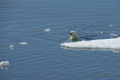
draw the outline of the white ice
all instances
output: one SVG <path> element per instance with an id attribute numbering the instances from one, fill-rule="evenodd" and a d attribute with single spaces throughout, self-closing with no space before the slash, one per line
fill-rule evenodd
<path id="1" fill-rule="evenodd" d="M 45 29 L 45 32 L 50 32 L 52 30 L 50 29 Z"/>
<path id="2" fill-rule="evenodd" d="M 18 44 L 23 45 L 27 45 L 29 43 L 25 42 L 21 42 Z"/>
<path id="3" fill-rule="evenodd" d="M 110 36 L 115 37 L 119 36 L 116 34 L 110 34 Z"/>
<path id="4" fill-rule="evenodd" d="M 61 46 L 65 48 L 78 49 L 112 49 L 112 51 L 118 49 L 116 50 L 119 50 L 120 48 L 120 37 L 117 38 L 105 39 L 92 40 L 88 41 L 84 41 L 72 42 L 62 43 Z M 114 52 L 115 52 L 116 51 L 114 51 Z M 118 52 L 119 52 L 120 51 L 118 51 Z"/>
<path id="5" fill-rule="evenodd" d="M 14 45 L 10 45 L 9 47 L 10 49 L 14 49 L 15 46 Z"/>
<path id="6" fill-rule="evenodd" d="M 0 68 L 2 69 L 6 69 L 7 71 L 7 67 L 8 68 L 10 64 L 9 65 L 9 61 L 3 61 L 1 62 L 0 63 Z"/>

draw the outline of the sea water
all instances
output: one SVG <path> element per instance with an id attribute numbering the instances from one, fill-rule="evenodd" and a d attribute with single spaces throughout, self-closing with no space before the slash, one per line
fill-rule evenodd
<path id="1" fill-rule="evenodd" d="M 68 42 L 71 41 L 67 41 L 70 37 L 70 31 L 72 30 L 77 31 L 79 36 L 89 36 L 89 40 L 117 38 L 109 34 L 116 34 L 118 38 L 120 35 L 120 0 L 0 0 L 0 62 L 8 60 L 10 63 L 9 69 L 5 70 L 0 69 L 0 80 L 120 80 L 120 73 L 119 69 L 120 65 L 119 60 L 120 62 L 120 54 L 112 51 L 96 50 L 81 50 L 65 49 L 61 47 L 61 43 Z M 8 47 L 13 44 L 15 47 L 13 50 Z M 25 42 L 29 44 L 26 45 L 20 45 L 21 42 Z M 45 29 L 50 29 L 51 31 L 45 33 Z M 113 24 L 115 26 L 109 26 Z M 87 39 L 81 39 L 81 41 Z"/>

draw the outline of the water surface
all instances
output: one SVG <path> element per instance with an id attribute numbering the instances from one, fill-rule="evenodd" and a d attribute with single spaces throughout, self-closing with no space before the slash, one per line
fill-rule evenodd
<path id="1" fill-rule="evenodd" d="M 120 0 L 51 0 L 0 0 L 0 61 L 8 60 L 10 62 L 10 66 L 8 70 L 4 70 L 0 69 L 0 80 L 57 80 L 119 80 L 120 74 L 119 68 L 120 66 L 119 62 L 120 58 L 120 53 L 115 53 L 111 51 L 87 50 L 68 50 L 61 48 L 60 44 L 67 41 L 66 40 L 70 37 L 69 32 L 73 30 L 77 31 L 80 36 L 85 36 L 91 34 L 95 34 L 95 32 L 98 32 L 98 36 L 97 36 L 92 39 L 98 39 L 113 38 L 108 34 L 116 34 L 120 37 L 120 22 L 119 24 L 120 18 Z M 19 45 L 20 42 L 27 42 L 29 45 Z M 9 49 L 9 45 L 15 45 L 15 48 L 12 50 Z M 51 32 L 45 32 L 44 29 L 51 29 Z M 112 27 L 108 26 L 111 24 L 115 26 Z M 99 32 L 105 32 L 102 34 Z"/>

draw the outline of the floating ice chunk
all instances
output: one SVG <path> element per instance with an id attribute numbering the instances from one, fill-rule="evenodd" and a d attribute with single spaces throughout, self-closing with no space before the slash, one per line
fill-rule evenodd
<path id="1" fill-rule="evenodd" d="M 14 49 L 15 46 L 14 45 L 10 45 L 9 47 L 10 49 Z"/>
<path id="2" fill-rule="evenodd" d="M 66 49 L 103 49 L 101 50 L 105 49 L 103 50 L 110 50 L 108 49 L 114 50 L 112 49 L 116 50 L 120 49 L 120 37 L 116 38 L 106 39 L 102 39 L 87 41 L 83 41 L 75 42 L 71 42 L 67 43 L 69 42 L 65 43 L 62 43 L 61 46 Z M 118 52 L 118 51 L 117 50 L 117 52 Z"/>
<path id="3" fill-rule="evenodd" d="M 110 36 L 115 37 L 119 36 L 116 34 L 110 34 Z"/>
<path id="4" fill-rule="evenodd" d="M 50 32 L 52 30 L 50 29 L 45 29 L 45 32 Z"/>
<path id="5" fill-rule="evenodd" d="M 103 34 L 105 32 L 102 31 L 99 33 Z"/>
<path id="6" fill-rule="evenodd" d="M 120 38 L 113 38 L 111 39 L 101 39 L 88 41 L 84 41 L 74 42 L 66 43 L 62 43 L 61 46 L 75 48 L 82 48 L 80 49 L 84 48 L 88 49 L 86 48 L 119 48 L 120 50 Z"/>
<path id="7" fill-rule="evenodd" d="M 94 33 L 99 34 L 97 33 L 103 34 L 104 32 L 103 31 L 99 32 L 97 31 Z"/>
<path id="8" fill-rule="evenodd" d="M 3 61 L 1 62 L 0 63 L 0 68 L 2 69 L 6 69 L 6 71 L 9 67 L 10 66 L 9 61 Z"/>
<path id="9" fill-rule="evenodd" d="M 115 26 L 111 24 L 108 26 L 112 27 Z"/>
<path id="10" fill-rule="evenodd" d="M 21 42 L 18 44 L 23 45 L 27 45 L 29 43 L 25 42 Z"/>

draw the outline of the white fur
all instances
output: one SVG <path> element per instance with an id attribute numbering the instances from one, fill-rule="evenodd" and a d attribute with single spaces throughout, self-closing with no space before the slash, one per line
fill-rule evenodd
<path id="1" fill-rule="evenodd" d="M 71 41 L 75 41 L 80 40 L 80 37 L 78 36 L 76 31 L 70 31 L 70 35 L 71 35 L 70 39 Z"/>

